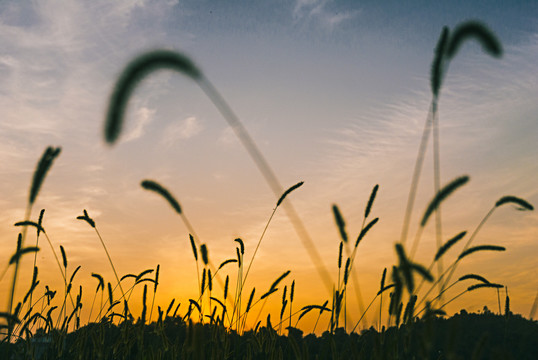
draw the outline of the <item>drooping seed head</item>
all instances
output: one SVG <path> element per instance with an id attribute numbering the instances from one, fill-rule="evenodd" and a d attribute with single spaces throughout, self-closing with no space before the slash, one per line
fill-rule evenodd
<path id="1" fill-rule="evenodd" d="M 288 194 L 289 194 L 296 189 L 303 185 L 305 183 L 302 181 L 298 183 L 287 189 L 281 196 L 278 200 L 277 203 L 276 207 L 277 207 L 281 204 Z"/>
<path id="2" fill-rule="evenodd" d="M 466 40 L 474 38 L 481 44 L 483 49 L 490 55 L 497 58 L 501 57 L 503 52 L 501 44 L 493 32 L 482 23 L 475 21 L 467 21 L 457 26 L 452 33 L 446 52 L 449 59 L 454 58 L 460 47 Z"/>
<path id="3" fill-rule="evenodd" d="M 434 261 L 436 261 L 440 258 L 455 244 L 465 236 L 467 232 L 463 231 L 458 234 L 449 240 L 439 248 L 434 258 Z"/>
<path id="4" fill-rule="evenodd" d="M 287 276 L 289 275 L 291 271 L 289 270 L 285 272 L 282 275 L 274 281 L 270 289 L 275 289 L 278 284 Z"/>
<path id="5" fill-rule="evenodd" d="M 526 210 L 530 211 L 534 210 L 534 208 L 532 204 L 521 198 L 514 196 L 512 196 L 508 195 L 510 196 L 505 196 L 500 199 L 496 202 L 495 207 L 498 207 L 508 203 L 514 204 L 520 206 L 519 210 Z"/>
<path id="6" fill-rule="evenodd" d="M 115 85 L 109 101 L 104 130 L 105 139 L 109 144 L 113 144 L 118 138 L 122 130 L 124 117 L 128 102 L 136 87 L 141 80 L 152 72 L 161 69 L 171 69 L 179 72 L 187 76 L 196 81 L 202 78 L 202 73 L 194 63 L 186 56 L 180 53 L 168 50 L 158 50 L 145 53 L 139 56 L 129 63 L 123 71 Z"/>
<path id="7" fill-rule="evenodd" d="M 239 243 L 240 247 L 241 256 L 242 255 L 244 255 L 245 248 L 242 239 L 238 238 L 237 237 L 234 241 Z"/>
<path id="8" fill-rule="evenodd" d="M 467 256 L 473 253 L 480 251 L 505 251 L 506 249 L 505 247 L 493 245 L 480 245 L 469 248 L 461 253 L 458 258 L 458 261 Z"/>
<path id="9" fill-rule="evenodd" d="M 155 192 L 163 197 L 178 214 L 182 214 L 182 211 L 178 201 L 175 198 L 168 190 L 161 185 L 156 182 L 152 180 L 145 180 L 141 182 L 141 185 L 144 189 Z"/>
<path id="10" fill-rule="evenodd" d="M 463 281 L 468 279 L 472 279 L 480 281 L 483 283 L 489 283 L 489 281 L 483 277 L 479 275 L 475 274 L 467 274 L 463 276 L 462 276 L 457 280 L 459 281 Z"/>
<path id="11" fill-rule="evenodd" d="M 442 201 L 443 201 L 457 189 L 465 184 L 469 181 L 469 176 L 465 175 L 453 180 L 438 191 L 434 197 L 429 204 L 427 208 L 424 213 L 423 217 L 421 221 L 421 226 L 424 227 L 428 220 L 431 214 L 438 208 Z"/>

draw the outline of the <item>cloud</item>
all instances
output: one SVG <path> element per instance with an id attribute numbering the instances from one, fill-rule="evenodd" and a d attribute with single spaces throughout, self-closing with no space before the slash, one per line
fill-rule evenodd
<path id="1" fill-rule="evenodd" d="M 162 140 L 165 146 L 170 146 L 174 143 L 179 140 L 184 140 L 189 139 L 195 136 L 201 132 L 204 128 L 200 121 L 196 117 L 192 116 L 187 118 L 182 121 L 171 124 L 166 128 L 165 134 Z"/>
<path id="2" fill-rule="evenodd" d="M 218 139 L 218 142 L 225 145 L 230 146 L 230 145 L 239 144 L 239 140 L 238 140 L 236 135 L 231 127 L 227 126 L 224 130 L 223 129 Z"/>
<path id="3" fill-rule="evenodd" d="M 360 14 L 360 10 L 338 10 L 333 7 L 329 6 L 332 1 L 328 0 L 297 0 L 297 1 L 293 10 L 293 17 L 296 22 L 304 22 L 315 21 L 327 30 L 331 31 L 344 22 L 354 18 Z"/>
<path id="4" fill-rule="evenodd" d="M 122 143 L 130 142 L 139 138 L 145 133 L 146 126 L 154 120 L 154 115 L 156 111 L 147 107 L 141 107 L 137 109 L 135 116 L 135 124 L 133 128 L 129 131 L 127 133 L 121 140 Z"/>
<path id="5" fill-rule="evenodd" d="M 80 127 L 94 122 L 83 118 L 94 119 L 109 91 L 113 80 L 123 64 L 136 52 L 166 38 L 165 21 L 174 3 L 166 2 L 146 6 L 147 0 L 125 1 L 62 2 L 51 0 L 36 2 L 8 1 L 2 3 L 0 10 L 0 47 L 2 51 L 0 58 L 0 105 L 3 110 L 1 127 L 7 130 L 24 131 L 26 135 L 52 135 L 76 129 L 78 133 L 88 130 L 89 126 Z M 147 23 L 152 16 L 164 19 L 162 23 Z"/>

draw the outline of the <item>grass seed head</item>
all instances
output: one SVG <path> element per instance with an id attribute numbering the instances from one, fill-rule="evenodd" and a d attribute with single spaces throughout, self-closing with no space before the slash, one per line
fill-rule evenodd
<path id="1" fill-rule="evenodd" d="M 377 183 L 372 190 L 371 194 L 368 201 L 367 205 L 365 209 L 365 213 L 364 218 L 366 219 L 369 215 L 371 211 L 373 204 L 374 201 L 379 188 L 379 186 Z"/>
<path id="2" fill-rule="evenodd" d="M 198 259 L 198 255 L 196 246 L 194 240 L 193 236 L 190 234 L 189 233 L 189 237 L 193 253 L 194 257 L 197 262 Z"/>
<path id="3" fill-rule="evenodd" d="M 46 149 L 38 163 L 35 171 L 34 171 L 32 183 L 30 190 L 29 197 L 29 204 L 33 204 L 38 194 L 44 180 L 55 159 L 62 152 L 60 147 L 55 148 L 50 146 L 46 148 Z"/>
<path id="4" fill-rule="evenodd" d="M 280 205 L 287 196 L 289 194 L 296 189 L 303 185 L 305 183 L 302 181 L 292 186 L 285 191 L 278 200 L 276 206 L 277 207 Z"/>
<path id="5" fill-rule="evenodd" d="M 453 180 L 442 188 L 437 193 L 431 201 L 428 206 L 424 213 L 423 217 L 421 221 L 421 226 L 424 227 L 428 220 L 431 214 L 440 206 L 441 202 L 445 200 L 449 196 L 457 189 L 465 184 L 469 181 L 469 176 L 465 175 Z"/>
<path id="6" fill-rule="evenodd" d="M 480 245 L 469 248 L 461 253 L 458 258 L 458 261 L 467 256 L 473 253 L 481 251 L 505 251 L 506 249 L 505 247 L 493 245 Z"/>
<path id="7" fill-rule="evenodd" d="M 245 249 L 244 244 L 241 238 L 236 238 L 234 241 L 239 243 L 240 247 L 240 249 L 241 255 L 245 255 L 244 254 Z"/>
<path id="8" fill-rule="evenodd" d="M 500 199 L 496 202 L 495 207 L 498 207 L 508 203 L 514 204 L 520 206 L 519 210 L 525 210 L 530 211 L 534 210 L 534 208 L 532 204 L 521 198 L 514 196 L 512 196 L 508 195 L 510 196 L 505 196 Z"/>
<path id="9" fill-rule="evenodd" d="M 430 80 L 432 93 L 436 98 L 438 95 L 441 87 L 443 75 L 443 66 L 446 55 L 446 51 L 448 42 L 449 34 L 449 29 L 445 26 L 442 30 L 441 34 L 435 49 L 434 55 L 434 59 L 431 66 Z"/>
<path id="10" fill-rule="evenodd" d="M 488 27 L 481 23 L 476 21 L 467 21 L 457 26 L 452 33 L 447 49 L 447 56 L 449 59 L 453 59 L 461 46 L 466 40 L 474 38 L 481 44 L 483 49 L 490 55 L 497 58 L 501 57 L 503 52 L 502 46 L 496 36 Z"/>
<path id="11" fill-rule="evenodd" d="M 174 197 L 168 190 L 161 185 L 156 182 L 152 180 L 145 180 L 141 182 L 141 185 L 144 189 L 155 192 L 163 197 L 178 214 L 182 214 L 182 211 L 178 201 Z"/>
<path id="12" fill-rule="evenodd" d="M 458 234 L 449 240 L 439 248 L 434 258 L 435 262 L 436 261 L 440 258 L 455 244 L 465 236 L 467 232 L 463 231 Z"/>
<path id="13" fill-rule="evenodd" d="M 133 60 L 124 69 L 115 85 L 112 93 L 110 97 L 106 117 L 104 133 L 107 143 L 112 144 L 117 140 L 122 130 L 124 117 L 128 102 L 136 87 L 141 80 L 152 72 L 161 69 L 171 69 L 179 72 L 197 81 L 202 77 L 202 73 L 194 63 L 186 56 L 180 53 L 168 50 L 157 50 L 144 53 Z"/>
<path id="14" fill-rule="evenodd" d="M 205 264 L 203 265 L 208 265 L 208 249 L 205 243 L 200 246 L 200 251 L 203 263 Z"/>
<path id="15" fill-rule="evenodd" d="M 332 208 L 335 219 L 335 221 L 338 227 L 343 242 L 347 242 L 348 241 L 348 237 L 345 228 L 345 222 L 337 205 L 333 205 Z"/>
<path id="16" fill-rule="evenodd" d="M 67 264 L 67 259 L 65 251 L 63 246 L 61 244 L 60 246 L 61 254 L 64 268 L 66 268 L 68 263 Z"/>

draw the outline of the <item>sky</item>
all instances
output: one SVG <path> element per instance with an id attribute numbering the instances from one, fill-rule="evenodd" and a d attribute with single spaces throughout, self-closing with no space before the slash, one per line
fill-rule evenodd
<path id="1" fill-rule="evenodd" d="M 13 224 L 24 219 L 29 187 L 37 161 L 47 146 L 60 146 L 63 150 L 49 172 L 30 215 L 36 221 L 40 209 L 45 209 L 43 225 L 57 252 L 61 244 L 67 252 L 69 272 L 81 266 L 74 283 L 83 285 L 86 315 L 96 282 L 90 273 L 98 273 L 114 284 L 113 274 L 97 236 L 87 224 L 75 218 L 86 209 L 98 227 L 120 276 L 160 266 L 160 283 L 156 302 L 165 308 L 173 297 L 182 302 L 179 313 L 186 312 L 188 299 L 197 295 L 196 267 L 184 223 L 160 197 L 141 188 L 140 181 L 150 178 L 162 184 L 175 196 L 215 265 L 235 256 L 236 237 L 245 240 L 245 259 L 249 261 L 277 200 L 246 151 L 212 103 L 194 82 L 180 74 L 164 70 L 152 74 L 141 82 L 130 101 L 124 131 L 115 146 L 106 145 L 103 135 L 105 113 L 115 81 L 127 63 L 142 52 L 162 48 L 181 52 L 191 58 L 231 106 L 267 160 L 284 188 L 304 180 L 304 185 L 285 198 L 295 207 L 335 283 L 338 275 L 337 260 L 340 239 L 331 208 L 336 203 L 343 214 L 351 240 L 356 238 L 362 226 L 364 209 L 374 184 L 380 186 L 371 216 L 381 218 L 358 248 L 353 275 L 366 304 L 375 296 L 383 269 L 397 263 L 394 245 L 399 239 L 414 164 L 431 97 L 429 74 L 435 44 L 444 25 L 452 29 L 464 20 L 480 20 L 496 34 L 505 49 L 501 60 L 486 55 L 477 42 L 468 41 L 450 64 L 439 100 L 441 185 L 466 173 L 472 180 L 442 204 L 444 241 L 463 230 L 473 231 L 499 197 L 512 194 L 538 205 L 538 122 L 538 4 L 534 1 L 382 1 L 295 0 L 285 1 L 147 1 L 5 1 L 0 2 L 0 246 L 4 267 L 15 249 L 18 230 Z M 478 254 L 460 265 L 456 274 L 475 273 L 507 286 L 513 311 L 528 317 L 537 292 L 538 214 L 504 206 L 495 211 L 473 243 L 506 246 L 507 252 Z M 285 211 L 278 208 L 264 236 L 245 287 L 248 294 L 254 285 L 260 296 L 283 271 L 292 270 L 282 286 L 296 280 L 294 308 L 322 303 L 331 297 Z M 498 308 L 496 290 L 481 289 L 462 297 L 447 307 L 448 313 Z M 431 143 L 426 158 L 411 226 L 413 236 L 421 214 L 433 196 Z M 62 288 L 61 277 L 48 244 L 43 241 L 38 257 L 40 287 Z M 415 260 L 429 264 L 436 250 L 432 222 L 425 230 Z M 31 255 L 23 260 L 18 292 L 23 296 L 31 280 Z M 0 283 L 0 303 L 5 309 L 12 276 L 10 267 Z M 275 318 L 279 315 L 281 295 L 275 295 L 264 308 Z M 349 317 L 356 321 L 359 315 L 355 289 L 350 289 Z M 306 331 L 311 331 L 315 316 L 300 321 Z M 366 314 L 365 326 L 376 320 L 376 310 Z M 26 245 L 35 243 L 35 234 L 30 231 Z M 464 290 L 466 284 L 457 284 L 452 295 Z M 141 286 L 132 295 L 141 299 Z M 235 279 L 236 269 L 226 272 Z M 447 255 L 454 259 L 459 249 Z"/>

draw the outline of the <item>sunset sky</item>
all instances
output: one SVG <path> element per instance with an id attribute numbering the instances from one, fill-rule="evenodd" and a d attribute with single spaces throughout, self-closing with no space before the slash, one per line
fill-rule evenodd
<path id="1" fill-rule="evenodd" d="M 142 179 L 152 179 L 167 187 L 180 203 L 215 265 L 235 256 L 235 237 L 244 239 L 249 260 L 277 200 L 246 151 L 210 100 L 191 79 L 170 71 L 155 72 L 141 83 L 129 104 L 125 130 L 115 146 L 105 144 L 103 136 L 104 119 L 109 96 L 120 72 L 133 57 L 147 50 L 163 48 L 184 52 L 195 62 L 233 108 L 272 167 L 284 189 L 302 180 L 305 184 L 286 199 L 292 202 L 336 282 L 339 235 L 330 207 L 337 203 L 344 216 L 353 243 L 360 231 L 365 204 L 375 183 L 381 185 L 371 215 L 381 219 L 359 246 L 354 269 L 366 304 L 376 294 L 383 269 L 397 263 L 394 245 L 399 239 L 411 176 L 431 98 L 429 74 L 435 45 L 444 24 L 453 29 L 461 20 L 478 19 L 496 33 L 505 50 L 501 60 L 485 55 L 476 41 L 467 42 L 450 65 L 440 98 L 441 184 L 466 173 L 472 180 L 443 203 L 443 240 L 465 230 L 472 232 L 494 203 L 503 195 L 516 195 L 538 205 L 538 3 L 534 1 L 344 1 L 332 0 L 218 1 L 14 1 L 0 2 L 0 257 L 2 271 L 15 249 L 18 230 L 12 224 L 23 219 L 32 175 L 39 158 L 49 144 L 63 149 L 48 175 L 30 216 L 35 221 L 41 209 L 46 209 L 43 224 L 58 252 L 60 244 L 66 248 L 70 271 L 81 264 L 75 283 L 83 285 L 87 312 L 96 284 L 90 273 L 98 273 L 114 284 L 113 275 L 97 236 L 87 224 L 75 219 L 85 208 L 95 220 L 120 276 L 161 265 L 161 281 L 156 300 L 165 308 L 173 297 L 181 301 L 180 314 L 197 294 L 196 269 L 185 225 L 164 200 L 140 187 Z M 459 266 L 457 276 L 472 272 L 507 286 L 513 311 L 528 316 L 538 288 L 538 214 L 504 206 L 494 213 L 473 243 L 506 246 L 507 252 L 475 254 Z M 278 209 L 261 245 L 246 286 L 248 294 L 254 285 L 259 297 L 283 271 L 292 270 L 283 285 L 296 281 L 294 308 L 325 302 L 330 296 L 285 212 Z M 498 309 L 496 290 L 481 288 L 451 304 L 448 311 Z M 45 284 L 62 289 L 61 277 L 49 247 L 42 237 L 38 257 L 41 294 Z M 411 227 L 412 234 L 433 192 L 431 146 L 430 142 Z M 427 227 L 416 258 L 428 266 L 436 250 L 432 222 Z M 18 289 L 21 296 L 27 291 L 31 277 L 32 256 L 25 257 Z M 0 307 L 5 310 L 12 274 L 11 268 L 0 282 Z M 265 306 L 275 319 L 279 316 L 281 292 Z M 315 316 L 301 322 L 310 332 Z M 30 231 L 26 245 L 35 244 L 35 232 Z M 367 314 L 367 325 L 375 319 L 376 310 Z M 446 256 L 454 260 L 462 244 Z M 452 296 L 466 288 L 467 283 L 453 289 Z M 225 272 L 235 277 L 236 270 L 230 265 Z M 356 304 L 353 288 L 347 301 Z M 358 321 L 358 311 L 351 310 L 351 318 Z M 141 287 L 132 297 L 140 299 Z"/>

